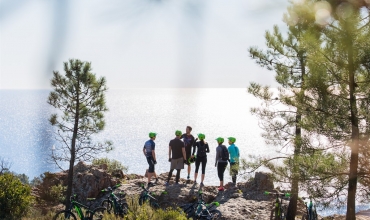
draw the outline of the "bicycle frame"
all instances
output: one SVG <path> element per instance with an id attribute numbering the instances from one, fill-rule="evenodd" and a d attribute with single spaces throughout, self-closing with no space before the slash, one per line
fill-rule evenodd
<path id="1" fill-rule="evenodd" d="M 285 195 L 285 197 L 289 197 L 291 195 L 288 193 L 275 193 L 267 192 L 267 190 L 264 194 L 268 195 L 272 194 L 270 195 L 276 195 L 275 205 L 274 209 L 275 207 L 274 213 L 275 211 L 275 218 L 282 219 L 283 217 L 283 213 L 284 215 L 282 208 L 282 199 Z"/>
<path id="2" fill-rule="evenodd" d="M 199 191 L 198 194 L 198 202 L 196 215 L 198 215 L 200 217 L 207 217 L 211 215 L 210 211 L 214 206 L 217 207 L 218 205 L 218 203 L 216 203 L 206 204 L 203 198 L 203 194 L 202 191 Z M 205 216 L 203 213 L 205 211 L 207 212 Z M 206 208 L 204 209 L 203 210 L 203 205 Z"/>
<path id="3" fill-rule="evenodd" d="M 139 202 L 141 198 L 143 202 L 150 200 L 149 201 L 151 204 L 149 205 L 160 205 L 157 202 L 158 200 L 152 196 L 150 195 L 150 191 L 148 190 L 143 186 L 140 187 L 143 189 L 144 189 L 144 191 L 141 195 L 139 199 Z M 152 204 L 153 202 L 155 204 Z"/>
<path id="4" fill-rule="evenodd" d="M 90 207 L 88 207 L 80 203 L 79 203 L 72 198 L 71 201 L 71 205 L 69 209 L 70 212 L 73 208 L 77 213 L 77 214 L 80 219 L 84 219 L 85 217 L 81 208 L 81 207 L 86 209 L 86 213 L 92 214 L 93 213 L 90 209 Z"/>
<path id="5" fill-rule="evenodd" d="M 118 184 L 112 187 L 109 187 L 100 191 L 105 192 L 109 192 L 110 194 L 109 193 L 108 200 L 109 202 L 113 202 L 113 209 L 114 213 L 118 213 L 122 211 L 124 211 L 120 209 L 120 206 L 118 200 L 119 202 L 119 198 L 112 192 L 120 186 L 122 185 L 120 184 Z"/>
<path id="6" fill-rule="evenodd" d="M 113 202 L 114 205 L 113 206 L 114 212 L 116 213 L 120 210 L 116 210 L 118 209 L 118 199 L 113 192 L 112 190 L 108 198 L 108 200 Z"/>

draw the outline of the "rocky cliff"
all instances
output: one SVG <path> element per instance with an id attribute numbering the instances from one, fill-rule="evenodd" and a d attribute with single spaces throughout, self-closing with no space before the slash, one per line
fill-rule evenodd
<path id="1" fill-rule="evenodd" d="M 173 176 L 170 182 L 170 186 L 164 186 L 168 173 L 160 174 L 158 184 L 150 187 L 150 191 L 154 193 L 159 201 L 168 201 L 174 204 L 180 205 L 193 202 L 197 199 L 197 194 L 199 190 L 203 191 L 204 198 L 207 203 L 215 201 L 220 203 L 219 209 L 222 213 L 224 219 L 256 219 L 261 220 L 269 218 L 275 197 L 264 195 L 264 191 L 275 191 L 273 183 L 268 174 L 257 172 L 254 178 L 246 182 L 239 182 L 235 187 L 230 183 L 225 185 L 225 191 L 221 192 L 217 191 L 217 186 L 207 186 L 201 187 L 192 181 L 188 181 L 184 179 L 180 179 L 180 185 L 174 185 L 173 183 L 175 176 Z M 125 175 L 118 171 L 113 175 L 106 172 L 106 166 L 103 165 L 98 167 L 79 162 L 74 168 L 73 192 L 78 195 L 79 201 L 86 202 L 86 198 L 97 198 L 95 206 L 98 206 L 102 200 L 109 196 L 100 191 L 103 189 L 121 182 L 121 186 L 116 191 L 117 193 L 121 191 L 127 194 L 127 198 L 133 196 L 137 196 L 142 192 L 141 185 L 146 184 L 147 180 L 144 176 L 133 174 Z M 66 185 L 67 172 L 51 174 L 42 184 L 46 187 L 58 184 Z M 303 203 L 299 201 L 298 216 L 302 215 L 304 208 Z M 41 192 L 35 188 L 35 195 Z"/>

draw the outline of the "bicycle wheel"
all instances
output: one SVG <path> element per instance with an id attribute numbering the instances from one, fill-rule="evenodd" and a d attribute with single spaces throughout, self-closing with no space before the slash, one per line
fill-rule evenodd
<path id="1" fill-rule="evenodd" d="M 222 215 L 222 213 L 218 210 L 213 210 L 209 211 L 211 215 L 211 219 L 213 220 L 217 220 L 221 219 Z"/>
<path id="2" fill-rule="evenodd" d="M 274 207 L 271 211 L 270 218 L 270 220 L 285 220 L 286 218 L 285 214 L 281 211 L 283 210 L 280 210 L 280 215 L 278 214 L 279 212 L 275 210 L 277 209 L 275 208 Z"/>
<path id="3" fill-rule="evenodd" d="M 180 206 L 180 207 L 187 216 L 187 218 L 191 218 L 195 216 L 195 210 L 194 206 L 196 205 L 193 204 L 188 204 L 184 205 Z"/>
<path id="4" fill-rule="evenodd" d="M 144 199 L 141 195 L 139 199 L 139 204 L 140 206 L 143 205 L 144 201 Z"/>
<path id="5" fill-rule="evenodd" d="M 272 208 L 271 211 L 270 216 L 270 220 L 278 220 L 278 219 L 275 213 L 276 208 Z"/>
<path id="6" fill-rule="evenodd" d="M 61 210 L 63 211 L 59 211 L 54 217 L 53 220 L 77 220 L 76 216 L 71 212 L 67 210 Z"/>
<path id="7" fill-rule="evenodd" d="M 106 208 L 102 207 L 99 207 L 95 209 L 94 208 L 93 213 L 94 213 L 92 217 L 92 220 L 102 220 L 104 216 L 105 211 L 106 213 Z"/>
<path id="8" fill-rule="evenodd" d="M 120 203 L 119 204 L 120 208 L 119 213 L 122 217 L 127 214 L 128 214 L 128 212 L 129 208 L 127 203 L 126 202 L 122 202 Z"/>
<path id="9" fill-rule="evenodd" d="M 106 211 L 109 213 L 111 213 L 113 206 L 113 202 L 107 199 L 105 200 L 103 200 L 101 204 L 102 207 L 106 208 Z"/>
<path id="10" fill-rule="evenodd" d="M 155 201 L 150 201 L 150 206 L 155 209 L 159 209 L 160 207 L 160 205 Z"/>

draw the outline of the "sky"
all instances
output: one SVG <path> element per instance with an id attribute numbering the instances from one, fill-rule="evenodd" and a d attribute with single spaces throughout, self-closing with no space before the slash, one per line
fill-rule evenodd
<path id="1" fill-rule="evenodd" d="M 248 48 L 252 46 L 265 47 L 264 35 L 266 30 L 272 30 L 274 24 L 284 30 L 287 26 L 283 23 L 282 18 L 289 0 L 84 0 L 0 0 L 0 89 L 49 89 L 53 71 L 63 72 L 63 63 L 71 58 L 91 62 L 95 75 L 106 77 L 109 88 L 169 88 L 186 87 L 209 88 L 246 88 L 251 81 L 274 86 L 274 73 L 261 68 L 249 57 Z"/>

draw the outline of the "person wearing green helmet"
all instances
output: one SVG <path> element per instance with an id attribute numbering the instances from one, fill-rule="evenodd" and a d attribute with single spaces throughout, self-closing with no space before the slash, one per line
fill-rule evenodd
<path id="1" fill-rule="evenodd" d="M 218 176 L 220 181 L 220 185 L 218 189 L 220 191 L 224 191 L 223 183 L 224 179 L 224 172 L 226 169 L 228 163 L 229 157 L 229 153 L 225 145 L 223 145 L 224 139 L 221 137 L 216 138 L 218 145 L 216 149 L 216 154 L 215 167 L 217 167 Z"/>
<path id="2" fill-rule="evenodd" d="M 204 181 L 206 165 L 207 161 L 207 153 L 209 153 L 210 152 L 208 144 L 204 139 L 205 139 L 205 135 L 201 133 L 199 134 L 198 135 L 199 141 L 194 144 L 192 156 L 193 158 L 195 154 L 196 149 L 197 151 L 195 165 L 196 167 L 194 175 L 194 182 L 196 183 L 197 178 L 200 164 L 202 164 L 202 173 L 200 186 L 204 186 L 203 181 Z"/>
<path id="3" fill-rule="evenodd" d="M 176 177 L 176 185 L 180 184 L 179 183 L 180 173 L 181 169 L 184 169 L 184 162 L 186 159 L 185 147 L 184 142 L 181 140 L 182 132 L 178 130 L 175 133 L 176 137 L 172 140 L 170 141 L 169 146 L 169 162 L 171 162 L 169 175 L 165 184 L 165 186 L 169 186 L 169 182 L 171 177 L 174 170 L 175 169 L 177 170 Z M 172 157 L 171 155 L 172 152 Z"/>
<path id="4" fill-rule="evenodd" d="M 228 151 L 230 155 L 230 174 L 232 178 L 233 184 L 236 185 L 236 176 L 238 175 L 239 165 L 239 160 L 240 154 L 239 149 L 235 144 L 236 140 L 237 139 L 233 137 L 229 137 L 228 140 L 228 142 L 230 146 L 228 147 Z"/>
<path id="5" fill-rule="evenodd" d="M 188 170 L 188 174 L 187 178 L 189 181 L 190 177 L 191 168 L 191 164 L 189 161 L 193 160 L 193 158 L 191 158 L 191 151 L 194 145 L 197 140 L 197 138 L 196 140 L 192 134 L 191 135 L 192 128 L 191 126 L 187 126 L 186 129 L 186 133 L 183 134 L 182 137 L 183 140 L 185 145 L 186 156 L 187 162 L 184 163 L 188 166 L 187 172 Z"/>
<path id="6" fill-rule="evenodd" d="M 148 186 L 149 186 L 153 183 L 149 182 L 151 181 L 151 177 L 154 176 L 156 180 L 155 184 L 156 183 L 158 182 L 158 179 L 156 174 L 155 171 L 156 158 L 155 149 L 155 143 L 154 141 L 156 138 L 157 133 L 151 132 L 149 134 L 149 140 L 145 142 L 143 149 L 143 152 L 146 158 L 149 165 L 148 174 Z"/>

